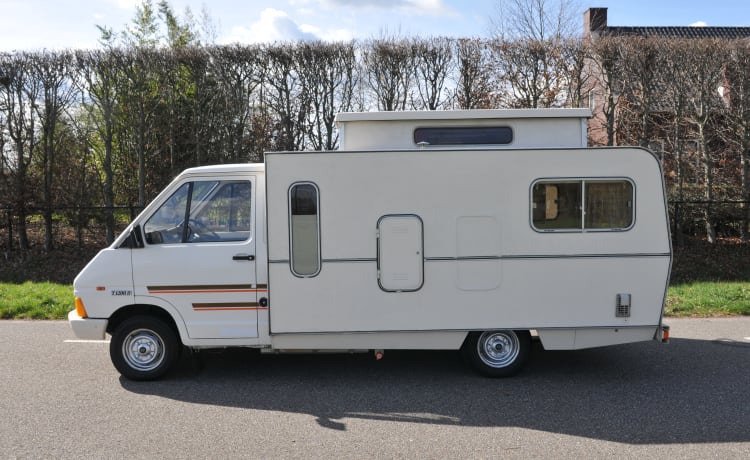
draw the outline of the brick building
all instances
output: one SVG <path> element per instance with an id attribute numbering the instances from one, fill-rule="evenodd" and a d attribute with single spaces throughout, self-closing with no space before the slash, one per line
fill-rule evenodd
<path id="1" fill-rule="evenodd" d="M 583 39 L 593 41 L 607 37 L 625 37 L 658 38 L 680 40 L 707 39 L 730 40 L 750 39 L 750 27 L 676 26 L 608 26 L 607 8 L 590 8 L 584 12 L 583 22 L 584 26 Z M 583 104 L 591 108 L 594 116 L 590 124 L 590 137 L 593 144 L 608 144 L 606 129 L 607 118 L 602 111 L 606 103 L 607 91 L 602 83 L 603 79 L 601 67 L 590 62 L 587 67 L 590 75 L 587 99 Z M 729 82 L 725 82 L 721 89 L 717 88 L 717 97 L 728 97 Z M 661 101 L 658 105 L 663 111 L 668 111 L 668 101 Z M 627 90 L 623 90 L 624 94 L 617 94 L 612 97 L 619 98 L 627 95 Z M 614 145 L 617 145 L 617 130 L 615 128 Z"/>

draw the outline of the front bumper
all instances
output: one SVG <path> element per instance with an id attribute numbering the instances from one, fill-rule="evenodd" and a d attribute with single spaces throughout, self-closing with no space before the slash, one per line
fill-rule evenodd
<path id="1" fill-rule="evenodd" d="M 100 340 L 104 339 L 108 321 L 107 319 L 80 318 L 75 309 L 68 314 L 68 320 L 76 337 L 86 340 Z"/>

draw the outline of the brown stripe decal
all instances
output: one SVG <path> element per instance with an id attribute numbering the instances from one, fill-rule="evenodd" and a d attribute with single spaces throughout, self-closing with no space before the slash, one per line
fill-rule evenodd
<path id="1" fill-rule="evenodd" d="M 147 289 L 150 294 L 175 294 L 198 293 L 242 293 L 267 292 L 267 285 L 250 285 L 191 285 L 169 286 L 147 286 Z"/>
<path id="2" fill-rule="evenodd" d="M 267 310 L 269 307 L 261 307 L 258 303 L 252 302 L 237 302 L 233 303 L 193 303 L 192 306 L 194 311 L 225 311 L 229 310 L 233 311 L 248 310 L 252 311 Z"/>

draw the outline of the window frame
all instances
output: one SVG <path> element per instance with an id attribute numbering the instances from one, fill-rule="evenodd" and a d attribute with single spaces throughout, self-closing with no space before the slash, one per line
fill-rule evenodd
<path id="1" fill-rule="evenodd" d="M 312 278 L 318 276 L 322 269 L 321 231 L 320 204 L 320 190 L 316 183 L 309 181 L 296 181 L 290 185 L 287 192 L 288 212 L 288 223 L 289 263 L 291 273 L 296 277 L 301 278 Z M 301 185 L 309 185 L 313 187 L 315 191 L 316 207 L 316 226 L 317 236 L 316 234 L 317 267 L 316 271 L 308 274 L 304 273 L 300 273 L 295 270 L 294 247 L 294 234 L 292 214 L 292 192 L 294 188 Z"/>
<path id="2" fill-rule="evenodd" d="M 415 145 L 419 146 L 423 145 L 430 146 L 450 146 L 473 145 L 490 145 L 495 146 L 504 145 L 511 145 L 514 140 L 514 132 L 512 126 L 448 126 L 444 127 L 436 126 L 422 126 L 414 128 L 412 135 L 412 139 Z M 463 135 L 464 141 L 449 142 L 445 141 L 435 142 L 430 142 L 426 140 L 418 140 L 418 133 L 433 131 L 440 133 L 447 133 L 453 131 L 457 133 L 464 131 L 467 133 Z M 475 142 L 465 139 L 470 137 L 469 132 L 474 131 L 478 132 L 492 130 L 503 130 L 501 134 L 502 138 L 508 137 L 508 140 L 503 142 Z M 428 133 L 423 136 L 428 138 Z"/>
<path id="3" fill-rule="evenodd" d="M 180 245 L 180 244 L 191 245 L 211 243 L 246 243 L 254 239 L 254 187 L 253 180 L 249 178 L 243 179 L 229 179 L 196 177 L 187 179 L 174 188 L 173 192 L 163 201 L 158 206 L 143 222 L 144 241 L 146 245 L 151 246 Z M 188 232 L 189 222 L 214 203 L 215 196 L 225 187 L 229 185 L 246 183 L 250 188 L 250 216 L 248 236 L 241 239 L 220 239 L 190 240 Z M 179 225 L 172 228 L 179 229 L 179 241 L 166 241 L 156 242 L 150 241 L 148 235 L 155 232 L 146 232 L 146 227 L 157 214 L 161 212 L 164 207 L 183 187 L 187 188 L 184 206 L 180 206 L 180 210 L 184 213 L 180 216 Z M 214 183 L 196 196 L 195 185 L 199 183 Z M 163 229 L 154 231 L 160 234 Z"/>
<path id="4" fill-rule="evenodd" d="M 604 177 L 547 177 L 535 179 L 531 184 L 529 188 L 529 225 L 535 232 L 544 234 L 551 233 L 616 233 L 629 231 L 636 225 L 637 213 L 636 206 L 637 190 L 635 181 L 629 177 L 624 176 Z M 573 183 L 581 183 L 581 197 L 580 208 L 581 206 L 580 226 L 576 228 L 554 229 L 545 229 L 536 227 L 534 223 L 534 188 L 539 184 L 548 184 Z M 586 183 L 618 182 L 618 181 L 630 183 L 632 191 L 631 220 L 629 226 L 620 228 L 585 228 L 586 216 Z"/>

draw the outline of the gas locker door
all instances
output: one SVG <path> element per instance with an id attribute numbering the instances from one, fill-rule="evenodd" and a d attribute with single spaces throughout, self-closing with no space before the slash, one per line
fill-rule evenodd
<path id="1" fill-rule="evenodd" d="M 424 258 L 423 225 L 421 218 L 415 215 L 387 215 L 380 218 L 378 222 L 378 256 L 377 260 L 378 268 L 378 282 L 382 290 L 389 292 L 412 292 L 421 289 L 424 282 Z"/>
<path id="2" fill-rule="evenodd" d="M 266 286 L 259 286 L 256 281 L 255 250 L 256 246 L 255 215 L 256 177 L 247 175 L 224 178 L 188 178 L 177 186 L 169 198 L 150 216 L 143 220 L 144 248 L 133 250 L 133 276 L 136 294 L 140 296 L 139 302 L 148 302 L 148 298 L 158 297 L 175 307 L 184 321 L 189 337 L 195 339 L 258 338 L 258 309 L 266 309 L 258 304 L 258 297 L 265 297 Z"/>

